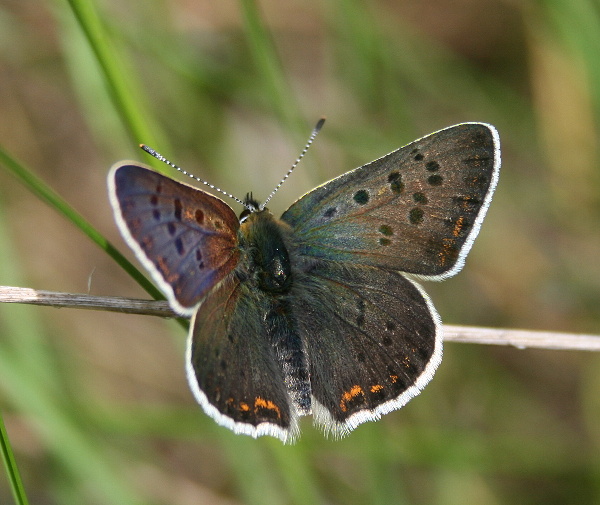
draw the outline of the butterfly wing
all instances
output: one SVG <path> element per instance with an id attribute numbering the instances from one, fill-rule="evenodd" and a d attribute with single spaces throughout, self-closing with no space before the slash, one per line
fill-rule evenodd
<path id="1" fill-rule="evenodd" d="M 228 277 L 205 298 L 193 319 L 188 344 L 186 361 L 188 381 L 196 399 L 208 415 L 215 419 L 217 423 L 234 431 L 256 437 L 264 435 L 271 435 L 285 442 L 293 441 L 298 435 L 298 410 L 291 400 L 290 392 L 284 379 L 286 361 L 289 367 L 293 355 L 281 355 L 281 345 L 295 339 L 289 317 L 290 311 L 281 305 L 286 302 L 277 300 L 258 289 L 253 284 L 240 281 L 236 274 Z"/>
<path id="2" fill-rule="evenodd" d="M 304 256 L 376 266 L 409 273 L 435 280 L 449 277 L 459 271 L 483 220 L 497 182 L 500 162 L 499 137 L 493 126 L 480 123 L 464 123 L 431 134 L 366 165 L 323 184 L 302 197 L 283 214 L 282 220 L 293 226 L 297 252 Z"/>
<path id="3" fill-rule="evenodd" d="M 428 297 L 418 285 L 400 272 L 404 272 L 430 279 L 443 279 L 459 271 L 483 219 L 497 181 L 500 160 L 497 131 L 489 125 L 471 123 L 454 126 L 418 140 L 373 162 L 330 181 L 303 196 L 283 214 L 282 220 L 292 227 L 291 257 L 295 272 L 294 293 L 298 309 L 294 313 L 309 360 L 312 394 L 312 406 L 316 424 L 338 435 L 346 434 L 360 424 L 403 406 L 430 381 L 442 357 L 442 331 L 439 317 Z"/>
<path id="4" fill-rule="evenodd" d="M 124 238 L 161 288 L 166 293 L 173 308 L 183 315 L 191 315 L 208 291 L 234 269 L 238 261 L 237 238 L 238 220 L 232 209 L 221 200 L 205 192 L 173 180 L 142 166 L 131 164 L 118 164 L 111 169 L 108 179 L 110 199 L 119 228 Z"/>
<path id="5" fill-rule="evenodd" d="M 315 423 L 336 436 L 344 435 L 365 421 L 377 420 L 384 414 L 403 406 L 429 382 L 441 360 L 442 350 L 440 319 L 426 294 L 414 283 L 401 274 L 369 266 L 340 264 L 336 262 L 319 261 L 312 264 L 310 272 L 299 276 L 295 285 L 296 309 L 294 314 L 309 357 L 312 394 L 312 407 Z"/>

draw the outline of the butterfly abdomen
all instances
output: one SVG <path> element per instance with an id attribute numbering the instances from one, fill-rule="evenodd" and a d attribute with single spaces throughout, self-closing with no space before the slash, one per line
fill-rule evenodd
<path id="1" fill-rule="evenodd" d="M 239 263 L 243 266 L 246 282 L 252 283 L 251 289 L 257 290 L 263 302 L 258 304 L 264 312 L 260 318 L 282 371 L 285 384 L 295 409 L 299 415 L 308 415 L 311 410 L 311 392 L 307 358 L 303 343 L 299 335 L 298 328 L 290 298 L 290 291 L 294 282 L 288 250 L 286 225 L 276 220 L 268 210 L 251 213 L 243 222 L 239 231 L 239 244 L 241 255 L 246 260 Z"/>

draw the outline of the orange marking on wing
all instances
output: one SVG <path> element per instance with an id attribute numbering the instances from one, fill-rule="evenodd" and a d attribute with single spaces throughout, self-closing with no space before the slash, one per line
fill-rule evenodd
<path id="1" fill-rule="evenodd" d="M 191 207 L 187 207 L 183 209 L 183 219 L 187 221 L 191 221 L 195 220 L 195 212 Z"/>
<path id="2" fill-rule="evenodd" d="M 152 237 L 150 236 L 146 236 L 142 238 L 141 243 L 143 249 L 147 251 L 151 249 L 154 245 L 154 241 Z"/>
<path id="3" fill-rule="evenodd" d="M 281 418 L 281 414 L 280 410 L 275 403 L 270 400 L 266 400 L 260 397 L 257 397 L 254 402 L 255 410 L 259 408 L 263 408 L 277 412 L 276 413 L 278 418 Z"/>
<path id="4" fill-rule="evenodd" d="M 167 266 L 165 258 L 161 256 L 162 257 L 158 257 L 156 261 L 156 265 L 159 271 L 162 273 L 163 277 L 166 277 L 166 275 L 168 271 L 168 266 Z"/>
<path id="5" fill-rule="evenodd" d="M 448 258 L 452 258 L 454 255 L 453 251 L 455 240 L 450 238 L 446 238 L 442 240 L 443 245 L 442 246 L 442 250 L 438 253 L 439 261 L 439 265 L 443 267 L 446 263 Z"/>
<path id="6" fill-rule="evenodd" d="M 141 219 L 139 218 L 132 218 L 127 221 L 127 225 L 132 233 L 132 234 L 136 234 L 140 232 L 139 231 L 142 225 Z"/>
<path id="7" fill-rule="evenodd" d="M 175 284 L 179 280 L 180 276 L 178 273 L 174 272 L 169 273 L 169 268 L 164 257 L 157 257 L 156 264 L 157 268 L 163 276 L 166 282 L 170 284 Z"/>
<path id="8" fill-rule="evenodd" d="M 381 391 L 383 388 L 383 386 L 379 384 L 377 384 L 372 386 L 371 386 L 370 390 L 373 394 L 374 393 Z"/>
<path id="9" fill-rule="evenodd" d="M 452 231 L 454 237 L 459 237 L 460 234 L 462 230 L 465 225 L 465 220 L 464 216 L 460 216 L 457 220 L 454 227 L 453 232 Z"/>
<path id="10" fill-rule="evenodd" d="M 343 393 L 340 405 L 341 410 L 345 412 L 348 410 L 347 402 L 348 402 L 360 395 L 364 396 L 364 392 L 362 388 L 358 385 L 353 385 L 350 390 Z"/>

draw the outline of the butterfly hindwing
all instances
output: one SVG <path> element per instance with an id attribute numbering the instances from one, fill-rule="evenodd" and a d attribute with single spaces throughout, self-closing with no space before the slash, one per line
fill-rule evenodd
<path id="1" fill-rule="evenodd" d="M 263 293 L 250 283 L 241 283 L 236 275 L 230 275 L 209 294 L 202 303 L 192 321 L 186 361 L 188 380 L 196 398 L 206 412 L 220 424 L 238 432 L 256 437 L 267 434 L 289 442 L 298 435 L 298 402 L 293 402 L 290 387 L 293 382 L 286 378 L 284 362 L 295 358 L 294 354 L 280 352 L 284 341 L 289 349 L 290 342 L 296 338 L 288 316 L 290 312 L 280 306 L 281 302 Z"/>
<path id="2" fill-rule="evenodd" d="M 401 407 L 418 394 L 431 378 L 441 359 L 442 351 L 442 338 L 439 318 L 429 299 L 418 286 L 401 274 L 367 266 L 341 265 L 335 262 L 319 261 L 313 264 L 308 276 L 298 276 L 296 315 L 300 333 L 306 346 L 309 361 L 312 393 L 312 407 L 315 423 L 336 435 L 344 435 L 363 422 L 379 419 L 381 415 Z"/>
<path id="3" fill-rule="evenodd" d="M 238 220 L 232 209 L 219 199 L 198 189 L 178 182 L 142 166 L 131 164 L 120 164 L 113 167 L 109 176 L 109 192 L 118 225 L 123 236 L 169 298 L 173 309 L 184 315 L 191 315 L 200 301 L 211 288 L 233 270 L 238 260 L 237 240 Z"/>
<path id="4" fill-rule="evenodd" d="M 302 197 L 283 214 L 282 219 L 292 226 L 300 254 L 323 259 L 378 266 L 434 279 L 445 278 L 459 271 L 481 224 L 497 181 L 500 159 L 498 134 L 492 126 L 481 123 L 463 123 L 429 135 L 368 164 L 323 184 Z"/>

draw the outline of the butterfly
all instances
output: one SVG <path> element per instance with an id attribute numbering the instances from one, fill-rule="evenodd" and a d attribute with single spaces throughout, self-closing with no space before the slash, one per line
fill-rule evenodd
<path id="1" fill-rule="evenodd" d="M 336 438 L 348 434 L 359 425 L 402 407 L 429 383 L 442 358 L 442 325 L 433 304 L 416 280 L 443 280 L 457 273 L 462 267 L 488 209 L 499 175 L 500 151 L 498 130 L 485 123 L 463 123 L 435 132 L 313 189 L 295 202 L 278 219 L 249 195 L 239 218 L 222 199 L 129 161 L 113 165 L 108 178 L 109 196 L 120 233 L 179 314 L 192 317 L 186 353 L 186 371 L 192 393 L 205 412 L 220 425 L 253 437 L 269 435 L 290 443 L 299 437 L 299 417 L 312 415 L 315 424 Z"/>

